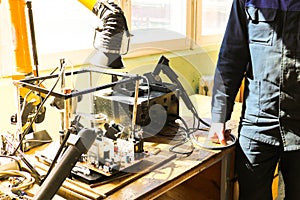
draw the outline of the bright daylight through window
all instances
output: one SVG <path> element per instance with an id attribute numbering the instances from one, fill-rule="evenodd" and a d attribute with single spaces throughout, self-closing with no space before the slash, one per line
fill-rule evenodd
<path id="1" fill-rule="evenodd" d="M 185 0 L 162 0 L 158 1 L 148 0 L 132 0 L 131 23 L 131 31 L 137 36 L 133 40 L 133 42 L 141 43 L 142 42 L 147 42 L 163 40 L 168 40 L 177 39 L 181 38 L 186 37 L 186 12 L 187 4 Z"/>
<path id="2" fill-rule="evenodd" d="M 156 52 L 180 50 L 191 48 L 190 41 L 194 41 L 200 46 L 210 43 L 218 44 L 222 35 L 224 32 L 232 0 L 127 0 L 119 0 L 119 5 L 122 6 L 127 18 L 130 31 L 134 36 L 131 39 L 131 50 L 139 54 L 133 56 L 155 53 L 155 50 L 161 50 Z M 37 51 L 40 59 L 40 69 L 57 63 L 58 57 L 66 57 L 75 64 L 82 64 L 84 57 L 89 55 L 93 48 L 94 29 L 99 25 L 99 19 L 89 10 L 83 6 L 76 0 L 32 0 L 32 6 L 36 40 Z M 9 16 L 8 19 L 0 21 L 1 25 L 1 41 L 2 52 L 7 52 L 12 49 L 10 41 L 14 34 L 10 33 Z M 7 73 L 3 66 L 7 66 L 7 62 L 0 61 L 2 74 Z M 7 5 L 3 2 L 1 5 L 3 10 L 9 9 L 3 6 Z M 139 53 L 143 50 L 148 48 L 147 52 Z"/>
<path id="3" fill-rule="evenodd" d="M 223 34 L 226 26 L 231 6 L 232 0 L 203 0 L 202 3 L 202 18 L 201 16 L 202 22 L 202 35 L 208 35 Z"/>

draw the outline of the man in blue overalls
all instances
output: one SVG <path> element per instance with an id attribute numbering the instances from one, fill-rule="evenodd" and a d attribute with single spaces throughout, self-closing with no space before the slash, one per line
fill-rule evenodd
<path id="1" fill-rule="evenodd" d="M 209 137 L 217 137 L 221 143 L 225 144 L 224 133 L 226 121 L 230 119 L 234 104 L 234 100 L 243 79 L 245 79 L 243 109 L 240 120 L 238 144 L 236 148 L 236 169 L 239 183 L 240 199 L 263 200 L 272 199 L 272 184 L 274 172 L 278 161 L 285 185 L 285 198 L 291 200 L 300 198 L 300 69 L 300 0 L 234 0 L 227 27 L 221 47 L 215 75 L 212 102 L 212 122 Z"/>

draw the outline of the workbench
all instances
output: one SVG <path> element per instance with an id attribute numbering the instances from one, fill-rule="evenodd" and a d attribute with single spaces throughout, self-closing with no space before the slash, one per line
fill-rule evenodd
<path id="1" fill-rule="evenodd" d="M 125 183 L 123 187 L 118 187 L 126 178 L 92 188 L 86 184 L 73 179 L 65 180 L 58 193 L 61 196 L 68 199 L 103 199 L 101 198 L 121 200 L 122 199 L 168 199 L 189 199 L 197 197 L 201 200 L 201 192 L 203 192 L 200 187 L 205 189 L 213 184 L 214 190 L 219 193 L 213 195 L 216 197 L 207 197 L 210 199 L 219 199 L 223 200 L 232 199 L 233 193 L 233 182 L 234 146 L 221 150 L 211 150 L 200 148 L 195 148 L 192 154 L 188 156 L 174 155 L 168 151 L 172 144 L 164 144 L 160 143 L 146 142 L 145 146 L 162 149 L 158 155 L 160 159 L 165 156 L 167 161 L 148 172 L 137 178 L 131 179 L 132 181 Z M 211 98 L 207 96 L 197 95 L 192 95 L 191 99 L 201 118 L 210 118 L 210 110 Z M 238 121 L 241 110 L 241 103 L 235 103 L 234 112 L 231 120 L 228 125 L 234 134 L 237 134 Z M 180 107 L 180 116 L 189 118 L 188 112 L 185 107 Z M 195 188 L 196 194 L 191 193 L 191 187 Z M 181 192 L 175 193 L 178 188 L 181 188 Z M 175 196 L 170 198 L 172 190 Z M 187 192 L 182 192 L 182 188 L 185 188 Z M 200 176 L 207 171 L 206 176 Z M 184 187 L 180 187 L 193 180 Z M 179 196 L 181 195 L 190 195 L 188 196 Z M 205 177 L 202 181 L 201 177 Z"/>

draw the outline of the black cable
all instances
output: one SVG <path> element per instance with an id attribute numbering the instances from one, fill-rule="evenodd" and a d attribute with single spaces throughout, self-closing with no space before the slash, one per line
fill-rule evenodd
<path id="1" fill-rule="evenodd" d="M 195 117 L 198 121 L 200 123 L 200 122 L 205 125 L 205 126 L 210 127 L 210 124 L 206 122 L 197 115 Z M 200 124 L 199 123 L 198 127 L 200 126 Z"/>
<path id="2" fill-rule="evenodd" d="M 229 136 L 227 139 L 228 143 L 226 146 L 220 145 L 209 145 L 206 143 L 212 141 L 208 140 L 206 141 L 208 142 L 198 142 L 194 135 L 196 131 L 200 130 L 201 131 L 205 131 L 208 133 L 210 126 L 210 125 L 199 117 L 196 111 L 197 110 L 192 109 L 193 114 L 194 112 L 193 119 L 193 126 L 189 129 L 188 125 L 185 120 L 181 117 L 177 115 L 172 115 L 174 116 L 182 122 L 184 127 L 180 126 L 177 127 L 186 134 L 181 135 L 185 138 L 182 141 L 172 147 L 168 148 L 171 152 L 179 154 L 188 155 L 192 154 L 192 153 L 194 149 L 194 144 L 202 148 L 213 150 L 220 150 L 231 147 L 232 146 L 236 144 L 237 139 L 235 135 L 231 134 Z M 190 142 L 192 146 L 192 150 L 189 152 L 181 152 L 174 150 L 174 149 L 187 143 L 188 142 Z M 205 125 L 206 127 L 201 128 L 201 123 Z M 196 127 L 196 122 L 198 122 L 197 126 Z"/>
<path id="3" fill-rule="evenodd" d="M 159 132 L 158 135 L 161 137 L 167 138 L 169 140 L 178 141 L 182 141 L 183 138 L 184 140 L 184 135 L 180 134 L 179 135 L 177 134 L 181 132 L 178 132 L 178 129 L 180 129 L 184 128 L 182 127 L 177 127 L 172 125 L 173 124 L 167 125 L 169 126 L 173 126 L 175 128 L 177 128 L 176 132 L 175 130 L 170 133 L 168 130 L 168 133 L 164 133 L 164 131 Z M 180 130 L 182 131 L 184 130 Z"/>
<path id="4" fill-rule="evenodd" d="M 184 141 L 183 141 L 169 148 L 169 151 L 174 153 L 188 156 L 192 154 L 193 153 L 195 148 L 191 142 L 190 140 L 186 140 Z M 184 145 L 185 143 L 189 142 L 191 143 L 191 148 L 192 148 L 191 150 L 186 152 L 180 151 L 176 151 L 175 149 L 180 146 Z"/>
<path id="5" fill-rule="evenodd" d="M 26 102 L 27 96 L 31 94 L 33 91 L 34 90 L 31 90 L 25 95 L 24 100 L 25 100 L 22 104 L 22 106 L 20 116 L 22 116 L 26 105 L 27 105 Z M 39 86 L 45 81 L 45 80 L 46 79 L 42 80 L 36 85 Z M 59 68 L 57 67 L 49 74 L 51 75 Z M 29 128 L 32 126 L 33 122 L 31 123 L 30 124 L 27 128 L 31 129 Z M 37 114 L 40 112 L 36 112 Z"/>
<path id="6" fill-rule="evenodd" d="M 12 156 L 6 155 L 0 155 L 0 157 L 7 158 L 9 158 L 15 160 L 17 164 L 19 169 L 21 169 L 21 165 L 18 159 Z"/>
<path id="7" fill-rule="evenodd" d="M 46 174 L 41 181 L 40 186 L 44 182 L 51 172 L 53 168 L 54 168 L 57 161 L 61 155 L 63 150 L 64 150 L 66 146 L 64 145 L 66 144 L 69 137 L 72 131 L 70 130 L 68 130 L 62 141 L 58 150 Z"/>
<path id="8" fill-rule="evenodd" d="M 181 129 L 175 133 L 178 135 L 178 133 L 184 138 L 180 140 L 180 142 L 174 145 L 169 148 L 169 151 L 174 153 L 188 156 L 192 154 L 195 148 L 193 144 L 189 138 L 189 129 L 187 124 L 183 118 L 177 115 L 172 114 L 172 116 L 174 116 L 178 119 L 183 123 L 183 126 L 173 126 L 175 127 L 179 129 Z M 190 143 L 190 146 L 191 150 L 189 151 L 183 152 L 185 151 L 180 151 L 174 150 L 177 148 L 186 144 L 186 143 Z"/>
<path id="9" fill-rule="evenodd" d="M 35 177 L 38 181 L 39 182 L 41 180 L 39 172 L 37 172 L 37 171 L 31 164 L 27 159 L 25 156 L 25 154 L 23 152 L 16 148 L 20 158 L 31 171 L 33 173 Z M 13 148 L 14 148 L 14 146 L 12 142 L 7 139 L 6 140 L 6 141 L 8 144 L 9 145 Z"/>
<path id="10" fill-rule="evenodd" d="M 11 154 L 14 155 L 15 155 L 19 148 L 20 148 L 25 137 L 28 133 L 32 125 L 36 119 L 43 106 L 54 90 L 64 71 L 65 70 L 61 70 L 61 72 L 58 77 L 55 83 L 44 99 L 41 103 L 39 107 L 36 112 L 36 113 L 33 118 L 29 125 L 24 131 L 21 135 L 20 141 L 18 145 L 15 149 L 13 153 Z"/>
<path id="11" fill-rule="evenodd" d="M 193 144 L 189 138 L 188 136 L 189 134 L 182 126 L 182 132 L 184 133 L 183 136 L 185 136 L 183 140 L 180 140 L 182 141 L 174 145 L 169 148 L 169 151 L 174 153 L 188 156 L 192 154 L 195 148 Z M 182 151 L 174 150 L 177 148 L 186 144 L 186 143 L 190 143 L 190 146 L 191 150 L 189 151 Z"/>

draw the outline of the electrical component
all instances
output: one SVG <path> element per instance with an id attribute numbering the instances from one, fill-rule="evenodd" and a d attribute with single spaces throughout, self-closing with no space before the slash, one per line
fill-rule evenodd
<path id="1" fill-rule="evenodd" d="M 137 154 L 141 154 L 144 152 L 143 147 L 143 141 L 136 138 L 132 138 L 131 134 L 124 132 L 124 127 L 114 123 L 104 125 L 107 129 L 103 136 L 98 136 L 96 140 L 91 147 L 87 153 L 85 161 L 86 165 L 95 171 L 102 174 L 109 176 L 113 174 L 118 171 L 122 170 L 136 162 L 140 158 Z"/>
<path id="2" fill-rule="evenodd" d="M 168 121 L 172 121 L 172 119 L 167 117 L 174 115 L 179 115 L 179 101 L 177 97 L 177 91 L 158 91 L 153 89 L 149 93 L 145 92 L 140 95 L 138 99 L 137 112 L 136 124 L 142 127 L 144 132 L 148 132 L 152 135 L 157 134 L 165 125 Z M 94 95 L 95 113 L 102 113 L 107 115 L 109 120 L 113 120 L 119 124 L 121 124 L 126 127 L 130 125 L 131 123 L 133 112 L 133 105 L 134 97 L 126 95 L 125 92 L 118 92 L 121 90 L 115 90 L 112 94 L 98 93 Z M 127 94 L 133 91 L 123 86 L 123 91 L 128 91 Z M 143 85 L 139 86 L 143 88 Z"/>

